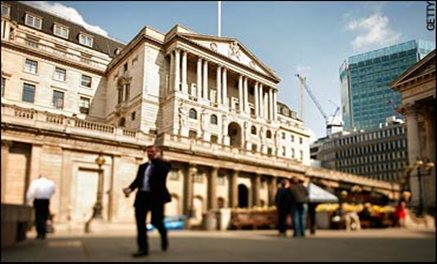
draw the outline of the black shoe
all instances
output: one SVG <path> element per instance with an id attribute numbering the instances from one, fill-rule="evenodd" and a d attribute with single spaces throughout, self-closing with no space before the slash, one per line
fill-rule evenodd
<path id="1" fill-rule="evenodd" d="M 148 251 L 140 250 L 132 254 L 133 257 L 141 257 L 146 256 L 148 255 Z"/>
<path id="2" fill-rule="evenodd" d="M 168 238 L 163 238 L 161 242 L 161 247 L 162 251 L 166 251 L 167 250 L 169 245 L 168 240 Z"/>

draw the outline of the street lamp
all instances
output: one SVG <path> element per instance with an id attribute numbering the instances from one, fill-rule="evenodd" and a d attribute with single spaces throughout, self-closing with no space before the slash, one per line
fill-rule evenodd
<path id="1" fill-rule="evenodd" d="M 102 220 L 103 218 L 102 212 L 103 208 L 102 202 L 103 190 L 103 173 L 102 166 L 103 166 L 105 162 L 105 158 L 103 156 L 101 152 L 100 152 L 98 157 L 95 159 L 95 163 L 97 164 L 99 169 L 98 172 L 98 185 L 96 202 L 94 206 L 93 207 L 93 213 L 90 219 L 86 222 L 85 227 L 85 232 L 88 233 L 90 232 L 90 227 L 89 229 L 90 224 L 93 219 L 97 219 Z"/>
<path id="2" fill-rule="evenodd" d="M 422 177 L 426 176 L 422 174 L 422 168 L 423 168 L 427 171 L 427 175 L 429 173 L 434 166 L 434 162 L 426 162 L 426 163 L 418 158 L 412 167 L 417 169 L 417 175 L 419 183 L 419 199 L 418 214 L 419 216 L 423 216 L 425 207 L 426 206 L 424 188 L 424 183 Z"/>

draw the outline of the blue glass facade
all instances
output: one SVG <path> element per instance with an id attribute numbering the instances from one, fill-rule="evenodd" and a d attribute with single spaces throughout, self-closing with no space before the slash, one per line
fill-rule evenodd
<path id="1" fill-rule="evenodd" d="M 435 43 L 423 40 L 414 40 L 349 57 L 340 68 L 341 96 L 343 121 L 345 130 L 360 129 L 369 129 L 378 128 L 380 123 L 385 123 L 387 117 L 392 116 L 403 118 L 395 109 L 400 105 L 400 94 L 390 88 L 390 83 L 414 64 L 425 56 L 435 48 Z"/>

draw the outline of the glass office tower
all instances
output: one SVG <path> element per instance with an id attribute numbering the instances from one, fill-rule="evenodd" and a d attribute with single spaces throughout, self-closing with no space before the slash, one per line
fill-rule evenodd
<path id="1" fill-rule="evenodd" d="M 400 93 L 393 91 L 390 87 L 390 83 L 400 75 L 430 52 L 435 49 L 435 43 L 423 40 L 412 40 L 407 42 L 349 57 L 340 67 L 341 98 L 343 122 L 345 130 L 366 130 L 380 127 L 380 124 L 384 124 L 387 117 L 392 116 L 399 118 L 404 118 L 395 110 L 400 104 Z"/>

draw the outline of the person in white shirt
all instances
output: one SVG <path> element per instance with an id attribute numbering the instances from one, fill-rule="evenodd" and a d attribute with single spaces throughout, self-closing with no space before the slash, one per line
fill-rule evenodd
<path id="1" fill-rule="evenodd" d="M 35 221 L 37 233 L 37 239 L 45 239 L 47 231 L 46 228 L 46 222 L 49 217 L 49 209 L 50 199 L 55 191 L 55 186 L 54 182 L 48 179 L 43 176 L 39 176 L 38 178 L 32 181 L 26 195 L 27 203 L 31 205 L 32 201 L 35 211 Z"/>

